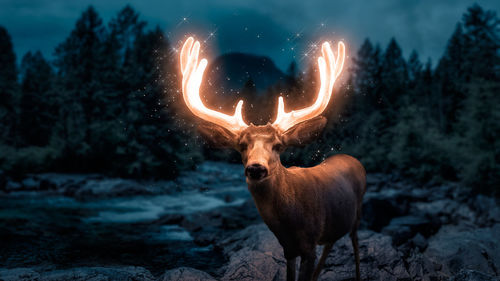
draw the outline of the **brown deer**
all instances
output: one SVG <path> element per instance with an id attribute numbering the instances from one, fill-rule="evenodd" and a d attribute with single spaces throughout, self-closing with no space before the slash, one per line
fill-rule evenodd
<path id="1" fill-rule="evenodd" d="M 359 161 L 349 155 L 333 155 L 315 167 L 305 168 L 294 167 L 286 168 L 280 163 L 280 155 L 287 146 L 300 146 L 312 141 L 325 127 L 326 119 L 320 115 L 328 105 L 336 78 L 341 74 L 345 56 L 345 47 L 341 41 L 338 45 L 338 52 L 336 60 L 328 42 L 322 45 L 322 56 L 318 60 L 321 84 L 317 99 L 312 105 L 303 109 L 285 113 L 283 97 L 279 97 L 277 117 L 273 124 L 263 126 L 247 125 L 242 118 L 242 100 L 237 103 L 234 115 L 229 115 L 207 108 L 200 99 L 199 90 L 207 63 L 206 59 L 198 60 L 200 44 L 191 37 L 185 41 L 180 54 L 180 64 L 183 77 L 182 84 L 183 98 L 187 106 L 193 114 L 210 123 L 199 127 L 201 133 L 212 143 L 220 147 L 234 148 L 241 153 L 247 183 L 258 210 L 264 221 L 277 238 L 283 249 L 287 264 L 287 281 L 295 280 L 296 268 L 296 257 L 301 256 L 298 280 L 317 280 L 326 259 L 334 243 L 346 234 L 350 232 L 356 265 L 356 279 L 360 280 L 360 267 L 357 231 L 361 216 L 362 200 L 366 187 L 366 176 L 365 169 Z M 322 254 L 315 268 L 316 245 L 324 245 Z"/>

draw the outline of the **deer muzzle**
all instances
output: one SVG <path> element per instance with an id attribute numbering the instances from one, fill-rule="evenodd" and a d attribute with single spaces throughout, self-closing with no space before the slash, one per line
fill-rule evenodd
<path id="1" fill-rule="evenodd" d="M 264 178 L 268 175 L 268 171 L 266 167 L 260 164 L 250 164 L 252 165 L 248 165 L 245 169 L 245 176 L 252 180 L 260 180 Z"/>

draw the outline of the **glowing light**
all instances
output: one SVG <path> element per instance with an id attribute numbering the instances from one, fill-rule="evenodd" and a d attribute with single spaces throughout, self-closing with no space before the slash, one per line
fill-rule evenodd
<path id="1" fill-rule="evenodd" d="M 183 99 L 191 112 L 198 117 L 221 126 L 233 132 L 237 133 L 249 126 L 244 121 L 242 115 L 242 110 L 243 100 L 238 101 L 233 115 L 229 115 L 207 108 L 203 103 L 200 97 L 199 90 L 207 63 L 207 59 L 202 59 L 198 61 L 200 50 L 200 42 L 194 41 L 193 37 L 189 37 L 185 42 L 180 53 L 180 64 L 183 77 L 182 84 Z M 345 46 L 343 42 L 338 43 L 337 57 L 335 57 L 328 42 L 322 43 L 322 55 L 318 59 L 318 64 L 320 72 L 320 79 L 321 85 L 315 102 L 310 106 L 302 109 L 289 112 L 284 112 L 284 102 L 283 97 L 279 97 L 277 117 L 273 124 L 277 128 L 284 131 L 299 123 L 315 117 L 321 114 L 327 106 L 331 97 L 334 84 L 336 80 L 342 71 L 345 58 Z"/>
<path id="2" fill-rule="evenodd" d="M 237 103 L 234 115 L 227 115 L 217 111 L 212 110 L 206 107 L 201 100 L 199 93 L 199 90 L 207 63 L 207 59 L 202 59 L 198 62 L 200 48 L 200 44 L 197 40 L 195 43 L 193 38 L 189 37 L 185 42 L 181 50 L 180 59 L 181 70 L 183 77 L 182 83 L 183 97 L 187 106 L 193 114 L 207 121 L 214 123 L 234 132 L 238 132 L 247 127 L 248 125 L 243 121 L 242 114 L 243 99 Z"/>
<path id="3" fill-rule="evenodd" d="M 336 59 L 327 41 L 322 44 L 322 52 L 323 56 L 318 58 L 318 64 L 320 72 L 320 77 L 321 85 L 315 102 L 310 106 L 300 110 L 293 111 L 286 113 L 284 110 L 284 104 L 283 97 L 279 97 L 278 104 L 278 111 L 276 119 L 273 125 L 283 131 L 285 131 L 290 128 L 299 123 L 315 117 L 321 114 L 327 106 L 331 97 L 334 83 L 342 71 L 345 58 L 345 46 L 343 42 L 338 42 L 338 50 Z"/>

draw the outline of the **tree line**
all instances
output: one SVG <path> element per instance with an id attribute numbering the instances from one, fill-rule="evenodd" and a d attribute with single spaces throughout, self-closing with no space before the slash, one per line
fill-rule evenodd
<path id="1" fill-rule="evenodd" d="M 126 6 L 106 26 L 92 6 L 84 11 L 67 39 L 56 47 L 53 60 L 49 62 L 38 52 L 24 54 L 18 69 L 10 37 L 5 28 L 0 27 L 0 168 L 10 174 L 20 176 L 27 172 L 96 172 L 132 177 L 174 178 L 181 170 L 192 168 L 205 158 L 235 160 L 235 156 L 211 151 L 196 136 L 194 122 L 183 117 L 176 108 L 180 95 L 177 56 L 159 28 L 149 29 L 132 7 Z M 500 129 L 500 22 L 495 12 L 484 9 L 476 4 L 467 9 L 448 42 L 444 53 L 434 67 L 430 61 L 422 62 L 415 50 L 406 60 L 396 40 L 392 39 L 385 48 L 366 39 L 354 57 L 345 83 L 335 91 L 331 105 L 325 114 L 330 121 L 320 140 L 304 148 L 289 149 L 283 157 L 285 164 L 313 165 L 333 153 L 348 153 L 360 159 L 369 172 L 388 172 L 420 182 L 460 181 L 480 192 L 500 192 L 500 147 L 498 137 Z M 298 74 L 296 64 L 291 64 L 288 78 L 267 90 L 268 97 L 286 93 L 292 107 L 311 101 L 318 85 L 315 65 Z M 249 98 L 256 93 L 250 80 L 241 89 Z M 268 105 L 274 107 L 274 98 Z"/>
<path id="2" fill-rule="evenodd" d="M 181 169 L 192 168 L 202 157 L 198 151 L 190 149 L 191 133 L 185 128 L 180 127 L 170 106 L 171 100 L 164 97 L 173 97 L 172 91 L 178 89 L 176 59 L 168 42 L 159 27 L 146 31 L 146 24 L 130 6 L 126 6 L 106 26 L 93 7 L 84 10 L 67 39 L 56 47 L 53 61 L 49 62 L 38 52 L 24 54 L 18 71 L 10 37 L 5 29 L 0 27 L 0 77 L 1 151 L 0 159 L 1 169 L 21 177 L 23 173 L 52 171 L 65 172 L 97 172 L 123 176 L 174 178 Z"/>
<path id="3" fill-rule="evenodd" d="M 369 172 L 381 172 L 392 173 L 422 183 L 438 184 L 447 181 L 460 181 L 478 192 L 500 193 L 500 35 L 500 22 L 495 12 L 486 10 L 476 4 L 467 9 L 448 42 L 444 53 L 433 69 L 430 59 L 423 64 L 415 50 L 406 61 L 395 39 L 391 40 L 385 49 L 366 39 L 355 56 L 348 80 L 343 87 L 336 92 L 332 102 L 344 104 L 341 111 L 332 107 L 328 114 L 334 121 L 329 124 L 321 140 L 303 150 L 294 150 L 288 159 L 299 159 L 306 165 L 317 162 L 326 156 L 322 153 L 331 150 L 329 154 L 344 152 L 358 157 Z M 299 78 L 299 94 L 306 93 L 314 79 L 306 74 Z"/>

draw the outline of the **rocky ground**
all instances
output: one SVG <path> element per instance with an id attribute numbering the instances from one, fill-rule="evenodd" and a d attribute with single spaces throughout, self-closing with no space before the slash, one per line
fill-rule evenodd
<path id="1" fill-rule="evenodd" d="M 209 162 L 200 166 L 197 171 L 186 173 L 174 182 L 139 182 L 121 179 L 112 179 L 96 175 L 59 175 L 55 174 L 33 175 L 17 182 L 0 176 L 0 280 L 285 280 L 285 262 L 280 245 L 261 220 L 246 189 L 240 165 Z M 416 186 L 393 175 L 371 174 L 368 178 L 368 191 L 365 197 L 362 226 L 359 232 L 361 264 L 361 273 L 364 280 L 500 280 L 500 207 L 495 199 L 479 195 L 471 195 L 467 189 L 455 184 L 435 186 Z M 350 240 L 346 236 L 336 243 L 327 260 L 320 280 L 354 280 L 355 265 Z M 56 204 L 59 209 L 48 208 Z M 111 247 L 107 244 L 124 244 Z"/>

